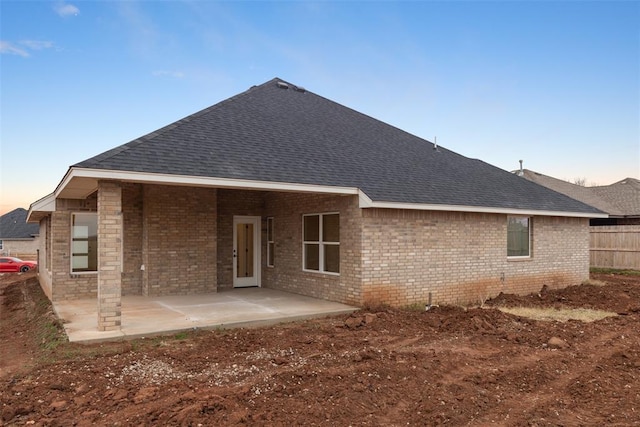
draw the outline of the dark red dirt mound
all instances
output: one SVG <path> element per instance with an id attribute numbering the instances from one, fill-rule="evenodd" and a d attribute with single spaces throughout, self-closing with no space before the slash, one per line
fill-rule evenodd
<path id="1" fill-rule="evenodd" d="M 607 286 L 585 284 L 578 286 L 574 286 L 559 290 L 553 290 L 543 287 L 539 293 L 532 294 L 525 296 L 519 296 L 508 294 L 501 294 L 497 297 L 485 303 L 489 306 L 513 306 L 536 307 L 573 308 L 586 308 L 610 311 L 618 313 L 640 312 L 640 276 L 618 276 L 610 274 L 595 274 L 591 276 L 593 282 L 607 283 Z"/>
<path id="2" fill-rule="evenodd" d="M 22 299 L 12 296 L 4 300 L 1 315 L 4 344 L 10 324 L 16 341 L 28 343 L 35 365 L 7 372 L 0 379 L 1 425 L 212 425 L 372 425 L 468 425 L 545 426 L 640 425 L 640 313 L 634 310 L 640 299 L 640 279 L 604 278 L 606 286 L 582 286 L 523 297 L 503 295 L 486 304 L 493 305 L 588 307 L 626 313 L 620 316 L 591 323 L 571 322 L 540 322 L 506 314 L 492 308 L 437 307 L 429 311 L 373 310 L 340 317 L 285 324 L 263 328 L 198 332 L 169 337 L 87 346 L 65 343 L 47 352 L 31 343 L 29 322 L 22 321 L 32 309 L 29 302 L 39 300 L 37 286 L 23 286 L 31 296 Z M 5 289 L 5 296 L 15 292 Z"/>

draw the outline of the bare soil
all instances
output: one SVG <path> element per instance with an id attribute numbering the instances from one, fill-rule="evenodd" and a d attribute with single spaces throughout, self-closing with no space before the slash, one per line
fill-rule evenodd
<path id="1" fill-rule="evenodd" d="M 640 426 L 640 276 L 593 275 L 605 286 L 583 285 L 562 290 L 546 290 L 527 296 L 501 295 L 480 308 L 438 307 L 429 310 L 368 309 L 351 315 L 283 324 L 272 327 L 191 332 L 167 337 L 91 345 L 73 345 L 61 339 L 60 327 L 32 272 L 22 275 L 0 275 L 0 425 L 68 426 L 73 425 L 140 425 L 363 426 L 436 425 L 569 426 Z M 616 312 L 620 315 L 589 323 L 536 321 L 500 312 L 497 305 L 540 307 L 582 307 Z"/>

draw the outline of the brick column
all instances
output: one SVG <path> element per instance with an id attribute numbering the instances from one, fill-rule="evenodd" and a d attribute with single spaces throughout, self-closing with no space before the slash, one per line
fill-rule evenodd
<path id="1" fill-rule="evenodd" d="M 119 183 L 108 181 L 100 181 L 98 187 L 98 317 L 98 331 L 120 330 L 121 324 L 122 254 L 122 204 L 121 187 Z"/>

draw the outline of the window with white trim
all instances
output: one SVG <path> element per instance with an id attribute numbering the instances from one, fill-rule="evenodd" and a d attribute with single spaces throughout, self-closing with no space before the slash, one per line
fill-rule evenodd
<path id="1" fill-rule="evenodd" d="M 267 220 L 267 267 L 274 267 L 274 251 L 275 247 L 274 234 L 273 226 L 274 228 L 274 217 L 268 217 Z"/>
<path id="2" fill-rule="evenodd" d="M 308 271 L 313 271 L 326 273 L 339 274 L 340 270 L 340 222 L 338 213 L 324 213 L 322 214 L 313 214 L 303 215 L 303 270 Z"/>
<path id="3" fill-rule="evenodd" d="M 531 218 L 523 216 L 508 216 L 507 233 L 507 256 L 510 258 L 527 258 L 531 256 Z"/>
<path id="4" fill-rule="evenodd" d="M 97 213 L 72 213 L 71 240 L 71 269 L 72 273 L 85 272 L 97 272 L 97 253 L 98 249 L 97 240 Z"/>

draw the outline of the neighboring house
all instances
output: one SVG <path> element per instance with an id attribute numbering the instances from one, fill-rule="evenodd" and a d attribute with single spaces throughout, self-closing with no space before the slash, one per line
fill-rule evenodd
<path id="1" fill-rule="evenodd" d="M 28 260 L 35 260 L 37 257 L 37 251 L 39 247 L 38 236 L 39 232 L 39 228 L 38 224 L 26 223 L 28 211 L 22 208 L 18 208 L 0 216 L 0 255 L 19 257 Z"/>
<path id="2" fill-rule="evenodd" d="M 590 263 L 591 267 L 622 269 L 633 269 L 640 270 L 640 181 L 633 178 L 627 178 L 610 185 L 587 187 L 574 184 L 525 169 L 520 171 L 519 175 L 529 180 L 558 192 L 595 207 L 609 215 L 606 219 L 597 217 L 590 219 Z"/>
<path id="3" fill-rule="evenodd" d="M 640 225 L 640 181 L 633 178 L 627 178 L 610 185 L 586 187 L 548 176 L 529 170 L 525 169 L 518 172 L 526 179 L 592 206 L 608 214 L 608 218 L 593 218 L 590 224 L 595 226 L 604 225 Z"/>
<path id="4" fill-rule="evenodd" d="M 539 290 L 543 285 L 555 287 L 577 284 L 589 278 L 589 218 L 605 215 L 594 208 L 475 159 L 467 158 L 279 79 L 274 79 L 126 144 L 71 166 L 53 193 L 32 204 L 28 220 L 41 223 L 40 282 L 51 300 L 97 297 L 98 330 L 112 330 L 121 327 L 121 295 L 157 296 L 206 293 L 243 286 L 262 286 L 350 304 L 401 306 L 427 302 L 431 294 L 433 303 L 460 303 L 480 300 L 504 291 L 522 293 Z"/>
<path id="5" fill-rule="evenodd" d="M 626 178 L 610 185 L 602 186 L 589 187 L 592 191 L 615 208 L 618 213 L 610 214 L 610 218 L 608 223 L 600 223 L 603 225 L 640 225 L 640 180 L 632 178 Z"/>

